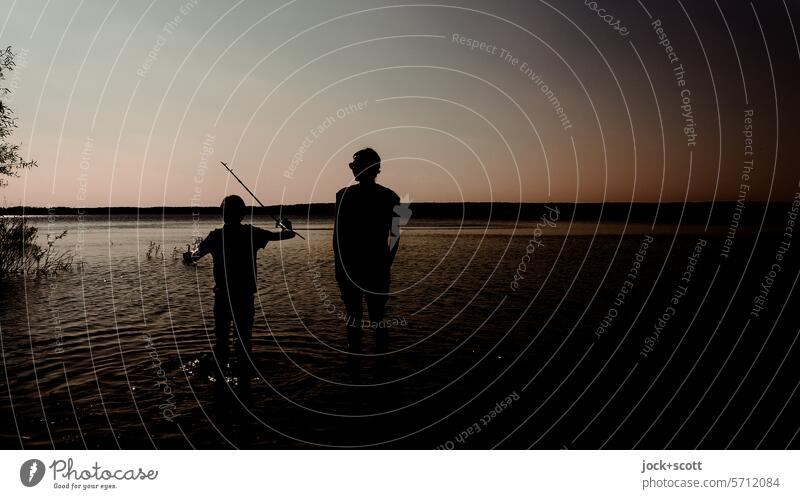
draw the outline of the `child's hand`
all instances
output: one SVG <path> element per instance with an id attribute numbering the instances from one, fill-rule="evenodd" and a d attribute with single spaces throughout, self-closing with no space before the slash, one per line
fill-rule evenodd
<path id="1" fill-rule="evenodd" d="M 286 218 L 281 218 L 279 222 L 276 225 L 276 227 L 280 227 L 285 229 L 289 231 L 293 231 L 292 226 L 292 224 L 290 220 Z"/>

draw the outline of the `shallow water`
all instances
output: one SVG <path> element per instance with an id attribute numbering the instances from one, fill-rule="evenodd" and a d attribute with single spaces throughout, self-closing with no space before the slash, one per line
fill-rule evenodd
<path id="1" fill-rule="evenodd" d="M 603 405 L 635 363 L 642 340 L 667 301 L 703 226 L 684 227 L 678 237 L 673 226 L 561 223 L 538 234 L 533 224 L 427 221 L 405 228 L 395 267 L 387 317 L 391 338 L 391 353 L 375 357 L 368 337 L 366 354 L 355 362 L 347 352 L 341 304 L 333 277 L 330 220 L 313 220 L 297 226 L 308 239 L 271 243 L 259 253 L 259 283 L 253 345 L 254 376 L 250 393 L 239 393 L 235 381 L 213 380 L 194 371 L 191 362 L 210 350 L 213 335 L 211 258 L 189 267 L 174 253 L 218 225 L 215 219 L 194 221 L 189 217 L 113 217 L 38 219 L 41 233 L 69 231 L 59 246 L 71 249 L 83 268 L 51 277 L 10 281 L 1 292 L 0 333 L 4 371 L 0 388 L 1 438 L 5 447 L 150 448 L 391 445 L 403 447 L 434 447 L 448 441 L 510 394 L 528 393 L 505 416 L 463 446 L 532 445 L 559 447 L 571 441 L 589 420 L 571 406 L 580 399 L 584 414 L 603 414 L 596 426 L 618 424 L 625 415 Z M 711 325 L 718 320 L 702 297 L 720 264 L 718 227 L 704 235 L 711 241 L 686 303 L 656 359 L 636 368 L 654 377 L 667 361 L 697 307 L 704 306 Z M 629 304 L 624 306 L 613 331 L 599 339 L 593 335 L 619 289 L 645 234 L 655 236 Z M 611 430 L 581 433 L 585 446 L 599 446 Z M 523 273 L 517 269 L 533 237 L 540 243 Z M 735 281 L 737 270 L 727 262 L 723 278 Z M 544 423 L 515 430 L 533 415 Z M 743 259 L 751 238 L 736 241 Z M 147 256 L 151 240 L 162 249 Z M 516 271 L 520 277 L 518 290 L 510 288 Z M 702 345 L 705 332 L 692 336 Z M 268 220 L 255 220 L 258 225 L 270 227 Z M 711 295 L 727 293 L 718 286 Z"/>

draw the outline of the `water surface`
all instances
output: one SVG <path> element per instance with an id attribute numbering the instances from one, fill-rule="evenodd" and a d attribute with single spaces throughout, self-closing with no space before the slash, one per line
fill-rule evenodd
<path id="1" fill-rule="evenodd" d="M 218 226 L 216 218 L 117 216 L 37 218 L 42 234 L 69 231 L 59 244 L 84 265 L 78 270 L 44 278 L 11 280 L 2 290 L 0 320 L 3 366 L 0 406 L 3 416 L 0 436 L 6 447 L 155 448 L 339 446 L 388 445 L 403 447 L 434 447 L 448 441 L 510 394 L 529 394 L 468 446 L 490 446 L 513 432 L 512 446 L 526 446 L 537 440 L 523 431 L 511 432 L 532 413 L 548 422 L 533 434 L 547 437 L 536 445 L 559 447 L 589 422 L 577 412 L 565 411 L 587 385 L 591 396 L 580 399 L 596 412 L 635 364 L 642 339 L 674 288 L 674 280 L 701 235 L 712 241 L 680 321 L 689 321 L 718 262 L 719 227 L 687 226 L 676 236 L 674 226 L 558 222 L 554 227 L 475 220 L 423 220 L 405 228 L 393 273 L 392 294 L 387 311 L 392 352 L 375 357 L 368 336 L 365 355 L 355 365 L 346 349 L 341 303 L 333 276 L 330 220 L 309 220 L 296 225 L 308 239 L 272 243 L 259 253 L 259 283 L 253 345 L 256 374 L 249 396 L 237 392 L 234 381 L 212 380 L 193 371 L 191 362 L 210 350 L 213 335 L 211 258 L 189 267 L 178 256 L 192 240 Z M 654 236 L 632 298 L 609 333 L 599 339 L 594 333 L 613 301 L 645 236 Z M 562 384 L 578 379 L 583 383 L 568 394 Z M 677 341 L 682 331 L 677 326 L 665 341 Z M 555 421 L 560 425 L 554 432 L 540 433 Z M 252 223 L 269 228 L 272 222 L 259 218 Z M 585 443 L 599 445 L 607 433 Z M 654 360 L 641 371 L 662 365 Z M 516 273 L 519 288 L 510 287 Z"/>

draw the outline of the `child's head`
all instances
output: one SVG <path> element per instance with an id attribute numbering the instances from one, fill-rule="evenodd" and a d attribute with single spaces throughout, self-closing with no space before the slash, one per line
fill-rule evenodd
<path id="1" fill-rule="evenodd" d="M 246 206 L 242 198 L 237 195 L 229 195 L 222 200 L 221 207 L 223 215 L 223 220 L 225 224 L 239 224 L 244 217 L 246 210 Z"/>
<path id="2" fill-rule="evenodd" d="M 374 181 L 376 177 L 380 172 L 380 167 L 381 159 L 377 152 L 369 147 L 356 152 L 353 156 L 353 161 L 349 164 L 354 176 L 357 181 Z"/>

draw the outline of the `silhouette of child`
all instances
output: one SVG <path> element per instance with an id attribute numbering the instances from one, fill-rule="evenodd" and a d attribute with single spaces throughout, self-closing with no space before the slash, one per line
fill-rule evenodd
<path id="1" fill-rule="evenodd" d="M 257 251 L 265 247 L 268 242 L 292 238 L 296 235 L 291 229 L 291 223 L 285 218 L 280 222 L 288 230 L 275 232 L 241 223 L 246 213 L 246 207 L 243 199 L 235 194 L 225 197 L 221 205 L 224 226 L 210 232 L 194 252 L 187 251 L 183 256 L 187 263 L 195 262 L 207 254 L 211 254 L 213 258 L 213 272 L 215 283 L 214 319 L 215 341 L 213 355 L 216 361 L 211 363 L 217 374 L 222 375 L 229 359 L 229 339 L 231 326 L 233 322 L 240 383 L 249 381 L 249 371 L 251 348 L 251 335 L 254 318 L 254 295 L 257 283 Z"/>

